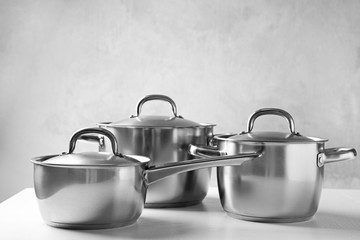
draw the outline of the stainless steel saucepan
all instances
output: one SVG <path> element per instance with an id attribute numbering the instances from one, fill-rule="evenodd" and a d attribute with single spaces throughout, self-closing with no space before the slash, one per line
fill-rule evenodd
<path id="1" fill-rule="evenodd" d="M 177 108 L 175 103 L 169 96 L 153 94 L 144 97 L 137 103 L 136 115 L 119 121 L 98 123 L 99 127 L 109 130 L 114 134 L 119 144 L 119 151 L 124 154 L 139 155 L 150 157 L 150 165 L 156 165 L 173 162 L 181 162 L 194 158 L 187 151 L 189 144 L 202 145 L 206 145 L 213 134 L 214 124 L 210 124 L 198 123 L 184 118 L 177 113 Z M 203 169 L 175 175 L 159 181 L 149 186 L 145 207 L 178 207 L 196 204 L 202 201 L 207 194 L 211 173 L 210 169 Z M 171 106 L 172 116 L 144 115 L 142 112 L 143 105 L 154 101 L 162 101 L 167 102 Z M 106 141 L 101 141 L 100 151 L 111 151 Z"/>
<path id="2" fill-rule="evenodd" d="M 322 188 L 322 184 L 324 172 L 324 165 L 334 162 L 352 159 L 356 156 L 356 150 L 352 148 L 334 148 L 326 149 L 324 145 L 327 140 L 314 137 L 304 136 L 295 131 L 295 124 L 291 115 L 285 110 L 271 108 L 258 110 L 249 118 L 247 131 L 237 134 L 226 134 L 214 136 L 211 147 L 190 146 L 190 151 L 193 155 L 205 157 L 217 155 L 234 155 L 242 153 L 253 152 L 262 153 L 259 157 L 251 161 L 245 162 L 240 166 L 227 166 L 217 168 L 218 189 L 223 209 L 232 217 L 248 220 L 267 222 L 292 222 L 303 221 L 311 218 L 317 210 Z M 290 132 L 253 132 L 254 121 L 262 115 L 278 115 L 288 120 Z"/>
<path id="3" fill-rule="evenodd" d="M 151 165 L 149 157 L 122 154 L 118 152 L 118 146 L 116 138 L 110 131 L 100 128 L 88 128 L 76 132 L 71 138 L 68 153 L 38 157 L 31 160 L 34 165 L 34 186 L 41 214 L 46 223 L 52 226 L 64 228 L 85 229 L 113 228 L 133 224 L 139 217 L 143 209 L 148 185 L 168 176 L 188 171 L 217 166 L 238 165 L 260 155 L 255 153 L 232 156 L 217 157 L 209 159 L 199 159 L 165 164 Z M 74 153 L 76 142 L 80 136 L 87 134 L 102 134 L 109 138 L 112 146 L 112 153 L 104 152 L 92 152 Z"/>

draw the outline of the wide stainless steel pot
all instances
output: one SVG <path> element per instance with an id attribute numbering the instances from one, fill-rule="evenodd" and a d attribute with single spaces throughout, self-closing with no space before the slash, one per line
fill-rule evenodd
<path id="1" fill-rule="evenodd" d="M 150 165 L 156 165 L 165 163 L 185 161 L 194 158 L 187 151 L 189 144 L 206 145 L 213 134 L 213 124 L 203 124 L 188 120 L 177 114 L 177 108 L 175 102 L 167 96 L 161 95 L 148 95 L 141 99 L 137 105 L 137 114 L 127 119 L 115 122 L 107 122 L 99 123 L 98 126 L 106 129 L 112 132 L 119 143 L 119 149 L 121 153 L 140 155 L 146 156 L 150 158 Z M 211 173 L 210 169 L 202 169 L 172 176 L 157 182 L 149 187 L 145 207 L 178 207 L 196 204 L 202 201 L 207 194 Z M 142 115 L 141 111 L 144 104 L 155 100 L 165 101 L 170 104 L 173 116 Z M 107 151 L 106 142 L 100 146 L 100 151 Z"/>
<path id="2" fill-rule="evenodd" d="M 283 110 L 270 108 L 272 109 L 260 109 L 249 118 L 247 131 L 239 134 L 228 134 L 216 135 L 212 140 L 212 147 L 202 147 L 190 146 L 191 153 L 198 156 L 231 155 L 249 152 L 262 153 L 259 157 L 250 162 L 246 162 L 240 166 L 229 166 L 217 168 L 217 176 L 220 199 L 223 209 L 232 217 L 248 220 L 267 222 L 290 222 L 303 221 L 311 218 L 317 210 L 321 192 L 325 164 L 354 158 L 357 154 L 354 148 L 336 148 L 326 149 L 324 145 L 327 140 L 313 137 L 306 137 L 295 131 L 295 123 L 290 114 Z M 278 115 L 286 118 L 289 124 L 290 133 L 274 132 L 253 132 L 254 120 L 263 115 Z"/>
<path id="3" fill-rule="evenodd" d="M 34 183 L 35 191 L 42 217 L 47 224 L 56 227 L 78 229 L 92 229 L 111 228 L 129 225 L 135 222 L 140 216 L 144 206 L 148 185 L 171 175 L 193 170 L 217 166 L 238 165 L 245 161 L 250 161 L 259 154 L 255 153 L 221 157 L 204 160 L 200 159 L 164 164 L 154 166 L 150 165 L 150 159 L 144 156 L 124 155 L 118 152 L 118 146 L 115 136 L 105 129 L 97 128 L 90 128 L 78 131 L 71 138 L 68 153 L 38 157 L 31 160 L 34 165 Z M 106 136 L 110 139 L 113 152 L 93 152 L 73 153 L 77 139 L 81 136 L 88 134 L 101 134 Z"/>

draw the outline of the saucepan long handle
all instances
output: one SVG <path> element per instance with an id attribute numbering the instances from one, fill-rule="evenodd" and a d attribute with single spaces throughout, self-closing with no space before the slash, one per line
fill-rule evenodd
<path id="1" fill-rule="evenodd" d="M 168 176 L 189 171 L 212 167 L 231 166 L 241 165 L 244 161 L 250 161 L 262 155 L 258 153 L 247 153 L 245 154 L 240 154 L 228 156 L 223 156 L 207 157 L 195 159 L 172 163 L 168 163 L 161 165 L 152 166 L 146 171 L 147 176 L 147 180 L 148 184 L 150 184 Z M 191 148 L 192 144 L 189 148 Z"/>

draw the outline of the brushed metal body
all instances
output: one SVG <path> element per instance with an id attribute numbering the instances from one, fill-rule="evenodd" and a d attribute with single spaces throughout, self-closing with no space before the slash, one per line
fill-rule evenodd
<path id="1" fill-rule="evenodd" d="M 312 217 L 317 210 L 320 197 L 323 177 L 323 167 L 319 168 L 317 164 L 317 154 L 323 150 L 323 143 L 300 144 L 278 143 L 268 143 L 264 144 L 258 143 L 238 143 L 218 140 L 218 148 L 222 151 L 226 151 L 228 155 L 232 155 L 252 151 L 261 151 L 263 154 L 259 157 L 251 161 L 245 162 L 241 166 L 221 167 L 217 168 L 218 189 L 223 209 L 233 217 L 255 221 L 270 222 L 290 222 L 303 221 Z"/>
<path id="2" fill-rule="evenodd" d="M 139 217 L 142 211 L 146 194 L 146 185 L 143 180 L 142 168 L 137 166 L 131 167 L 93 168 L 68 168 L 48 166 L 34 164 L 34 181 L 35 191 L 38 201 L 40 211 L 44 220 L 48 225 L 65 228 L 86 229 L 114 228 L 131 224 L 135 222 Z"/>
<path id="3" fill-rule="evenodd" d="M 195 158 L 187 152 L 189 144 L 207 145 L 208 141 L 213 135 L 213 126 L 178 128 L 130 128 L 108 127 L 100 125 L 110 131 L 114 134 L 119 144 L 119 151 L 125 154 L 138 155 L 146 156 L 150 158 L 150 164 L 155 166 L 166 163 L 186 161 Z M 206 196 L 211 175 L 211 169 L 201 169 L 171 176 L 165 179 L 159 181 L 149 186 L 146 198 L 146 207 L 179 207 L 196 204 L 202 201 Z M 105 147 L 104 151 L 107 151 Z"/>
<path id="4" fill-rule="evenodd" d="M 193 158 L 187 151 L 189 144 L 206 145 L 213 135 L 213 124 L 202 124 L 190 121 L 185 119 L 177 113 L 177 108 L 175 103 L 169 96 L 155 94 L 146 96 L 137 103 L 136 115 L 116 123 L 99 123 L 98 127 L 105 128 L 114 134 L 119 144 L 119 151 L 125 154 L 138 155 L 146 156 L 151 159 L 150 165 L 157 165 L 167 163 L 182 162 Z M 172 176 L 155 183 L 149 187 L 146 199 L 145 207 L 181 207 L 200 203 L 206 196 L 211 175 L 211 169 L 202 169 Z M 173 115 L 169 117 L 157 116 L 142 116 L 141 111 L 144 103 L 156 100 L 165 101 L 170 104 Z M 107 145 L 105 141 L 105 147 L 99 149 L 101 151 L 107 151 Z"/>

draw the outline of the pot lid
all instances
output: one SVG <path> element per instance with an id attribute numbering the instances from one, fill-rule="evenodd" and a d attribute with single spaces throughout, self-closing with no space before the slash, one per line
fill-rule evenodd
<path id="1" fill-rule="evenodd" d="M 169 97 L 164 95 L 154 94 L 146 96 L 139 101 L 137 107 L 137 114 L 130 117 L 130 118 L 115 122 L 107 122 L 99 123 L 98 125 L 102 126 L 102 125 L 106 126 L 115 127 L 125 127 L 129 128 L 134 127 L 134 128 L 138 127 L 165 128 L 179 128 L 198 127 L 205 126 L 203 127 L 211 126 L 215 126 L 211 124 L 204 124 L 185 119 L 181 116 L 177 114 L 177 108 L 175 102 Z M 163 116 L 145 115 L 141 115 L 141 111 L 143 104 L 149 101 L 153 101 L 154 100 L 159 100 L 164 101 L 169 103 L 172 109 L 173 116 Z"/>
<path id="2" fill-rule="evenodd" d="M 111 153 L 103 152 L 85 152 L 81 153 L 64 154 L 54 157 L 53 157 L 41 162 L 42 164 L 49 165 L 64 166 L 73 167 L 77 166 L 78 167 L 90 167 L 88 166 L 97 167 L 123 167 L 139 165 L 148 162 L 150 158 L 139 156 L 124 156 L 126 155 L 117 156 Z"/>
<path id="3" fill-rule="evenodd" d="M 74 133 L 70 140 L 69 147 L 69 152 L 58 155 L 46 156 L 33 159 L 32 162 L 39 164 L 47 165 L 66 166 L 76 166 L 80 167 L 87 166 L 94 166 L 98 167 L 105 166 L 114 166 L 118 167 L 139 165 L 151 161 L 148 157 L 143 156 L 131 155 L 124 155 L 118 152 L 118 146 L 117 141 L 114 135 L 109 131 L 105 129 L 99 128 L 85 128 L 87 129 L 82 129 Z M 109 138 L 111 143 L 112 149 L 112 153 L 106 152 L 93 152 L 73 153 L 75 149 L 76 143 L 78 139 L 81 135 L 90 134 L 95 134 L 101 134 Z"/>
<path id="4" fill-rule="evenodd" d="M 321 142 L 328 141 L 326 140 L 315 137 L 310 137 L 304 136 L 299 133 L 274 132 L 269 132 L 265 131 L 263 132 L 243 132 L 239 134 L 230 137 L 227 139 L 234 141 L 238 141 L 259 142 L 272 142 L 293 143 L 302 143 Z"/>
<path id="5" fill-rule="evenodd" d="M 132 116 L 128 119 L 125 119 L 120 121 L 108 123 L 100 123 L 97 125 L 104 125 L 112 127 L 142 127 L 163 128 L 186 128 L 191 127 L 210 126 L 214 126 L 210 124 L 203 124 L 188 120 L 180 116 L 173 117 L 167 116 L 157 116 L 149 115 L 147 116 Z"/>
<path id="6" fill-rule="evenodd" d="M 291 115 L 287 112 L 281 109 L 273 108 L 263 108 L 253 113 L 250 117 L 248 121 L 247 127 L 247 131 L 230 137 L 228 138 L 229 140 L 238 141 L 264 142 L 280 142 L 297 143 L 301 143 L 322 142 L 327 141 L 327 140 L 314 137 L 310 137 L 304 136 L 299 133 L 295 131 L 295 124 L 293 119 Z M 275 115 L 280 116 L 288 120 L 289 126 L 289 132 L 272 132 L 268 131 L 260 132 L 253 132 L 254 123 L 257 118 L 264 115 Z"/>

